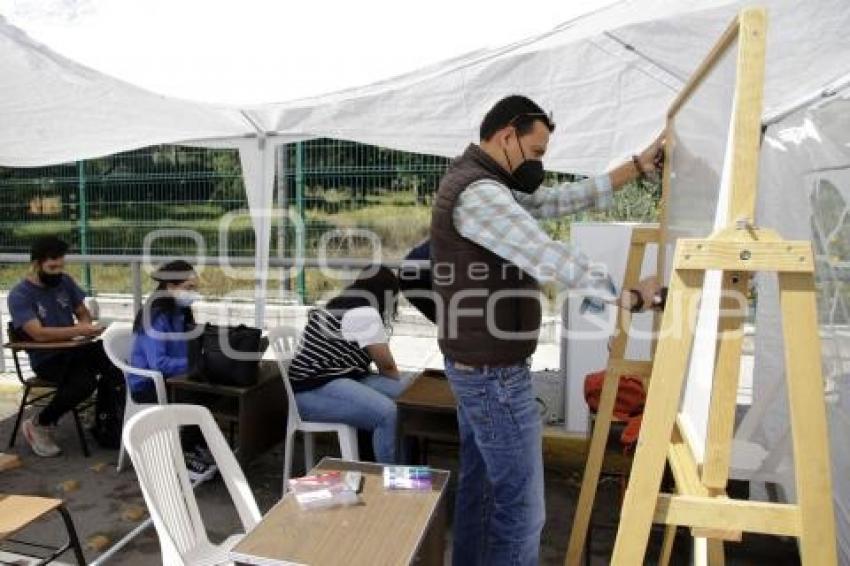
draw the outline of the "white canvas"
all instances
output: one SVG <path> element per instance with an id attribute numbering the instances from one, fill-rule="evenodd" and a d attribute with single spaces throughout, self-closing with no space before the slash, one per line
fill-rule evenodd
<path id="1" fill-rule="evenodd" d="M 607 309 L 605 316 L 580 312 L 581 299 L 567 301 L 563 316 L 566 321 L 566 333 L 562 338 L 562 346 L 565 350 L 566 380 L 566 428 L 570 433 L 584 434 L 588 432 L 588 411 L 584 396 L 584 379 L 587 374 L 606 368 L 609 358 L 609 341 L 615 322 L 613 309 Z M 618 287 L 622 289 L 633 224 L 628 223 L 577 222 L 571 225 L 571 240 L 596 261 L 607 266 L 612 279 Z M 632 323 L 633 333 L 630 337 L 625 357 L 631 360 L 650 360 L 653 313 L 633 314 Z M 656 274 L 656 245 L 648 245 L 641 271 L 641 278 Z"/>
<path id="2" fill-rule="evenodd" d="M 665 279 L 669 281 L 675 242 L 680 238 L 704 238 L 728 225 L 728 208 L 730 197 L 732 121 L 735 107 L 734 98 L 737 65 L 738 41 L 733 41 L 708 74 L 674 116 L 671 122 L 671 136 L 669 186 L 666 210 L 666 238 Z M 708 269 L 705 274 L 703 291 L 697 317 L 694 339 L 679 417 L 683 434 L 689 442 L 698 463 L 703 463 L 714 369 L 722 272 Z"/>

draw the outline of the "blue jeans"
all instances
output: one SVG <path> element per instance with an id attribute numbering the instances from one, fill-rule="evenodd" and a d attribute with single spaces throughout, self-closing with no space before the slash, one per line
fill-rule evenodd
<path id="1" fill-rule="evenodd" d="M 372 439 L 375 456 L 378 463 L 396 464 L 396 443 L 397 409 L 394 399 L 398 397 L 410 383 L 412 376 L 403 375 L 398 379 L 377 375 L 371 375 L 359 380 L 344 378 L 336 379 L 320 387 L 310 390 L 296 393 L 295 397 L 302 419 L 308 421 L 342 423 L 350 425 L 359 429 L 372 431 Z"/>
<path id="2" fill-rule="evenodd" d="M 446 357 L 446 373 L 458 403 L 458 418 L 460 438 L 460 471 L 458 480 L 453 529 L 453 564 L 457 566 L 496 565 L 529 566 L 538 564 L 540 537 L 545 518 L 542 446 L 542 424 L 532 390 L 530 370 L 526 363 L 506 367 L 469 370 L 456 368 L 452 361 Z"/>

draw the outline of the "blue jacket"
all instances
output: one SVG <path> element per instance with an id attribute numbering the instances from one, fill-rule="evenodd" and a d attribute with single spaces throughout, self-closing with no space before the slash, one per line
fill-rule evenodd
<path id="1" fill-rule="evenodd" d="M 165 378 L 188 373 L 188 346 L 186 340 L 176 337 L 171 339 L 161 336 L 152 336 L 144 331 L 135 334 L 130 359 L 130 365 L 135 368 L 156 370 L 161 372 Z M 150 323 L 150 328 L 158 333 L 186 333 L 185 315 L 179 311 L 172 314 L 162 313 L 155 314 Z M 134 392 L 154 391 L 152 381 L 141 376 L 129 375 L 130 388 Z"/>

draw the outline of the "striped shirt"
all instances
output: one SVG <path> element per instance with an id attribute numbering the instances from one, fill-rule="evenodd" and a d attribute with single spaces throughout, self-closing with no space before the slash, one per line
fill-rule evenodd
<path id="1" fill-rule="evenodd" d="M 359 345 L 357 341 L 345 339 L 341 321 L 328 311 L 321 308 L 313 308 L 308 314 L 308 320 L 288 369 L 288 375 L 294 392 L 317 388 L 335 379 L 344 378 L 360 379 L 367 374 L 372 360 L 364 348 Z"/>
<path id="2" fill-rule="evenodd" d="M 608 174 L 552 187 L 542 187 L 531 194 L 517 192 L 496 181 L 487 179 L 473 183 L 459 195 L 453 214 L 454 225 L 460 234 L 514 264 L 541 282 L 557 282 L 565 288 L 588 290 L 606 299 L 614 299 L 613 287 L 605 266 L 594 263 L 573 244 L 553 241 L 538 224 L 537 219 L 559 217 L 590 208 L 607 208 L 612 203 L 612 187 Z"/>

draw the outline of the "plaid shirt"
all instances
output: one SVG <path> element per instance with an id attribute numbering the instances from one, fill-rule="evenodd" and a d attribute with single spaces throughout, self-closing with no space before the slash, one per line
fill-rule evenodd
<path id="1" fill-rule="evenodd" d="M 494 180 L 484 180 L 473 183 L 459 195 L 453 214 L 454 225 L 460 234 L 514 264 L 542 282 L 556 281 L 566 288 L 587 290 L 606 299 L 614 299 L 615 291 L 605 268 L 594 263 L 573 244 L 553 241 L 542 229 L 536 219 L 559 217 L 592 207 L 607 208 L 612 203 L 612 189 L 609 177 L 604 175 L 551 187 L 543 187 L 531 194 L 517 192 Z"/>

